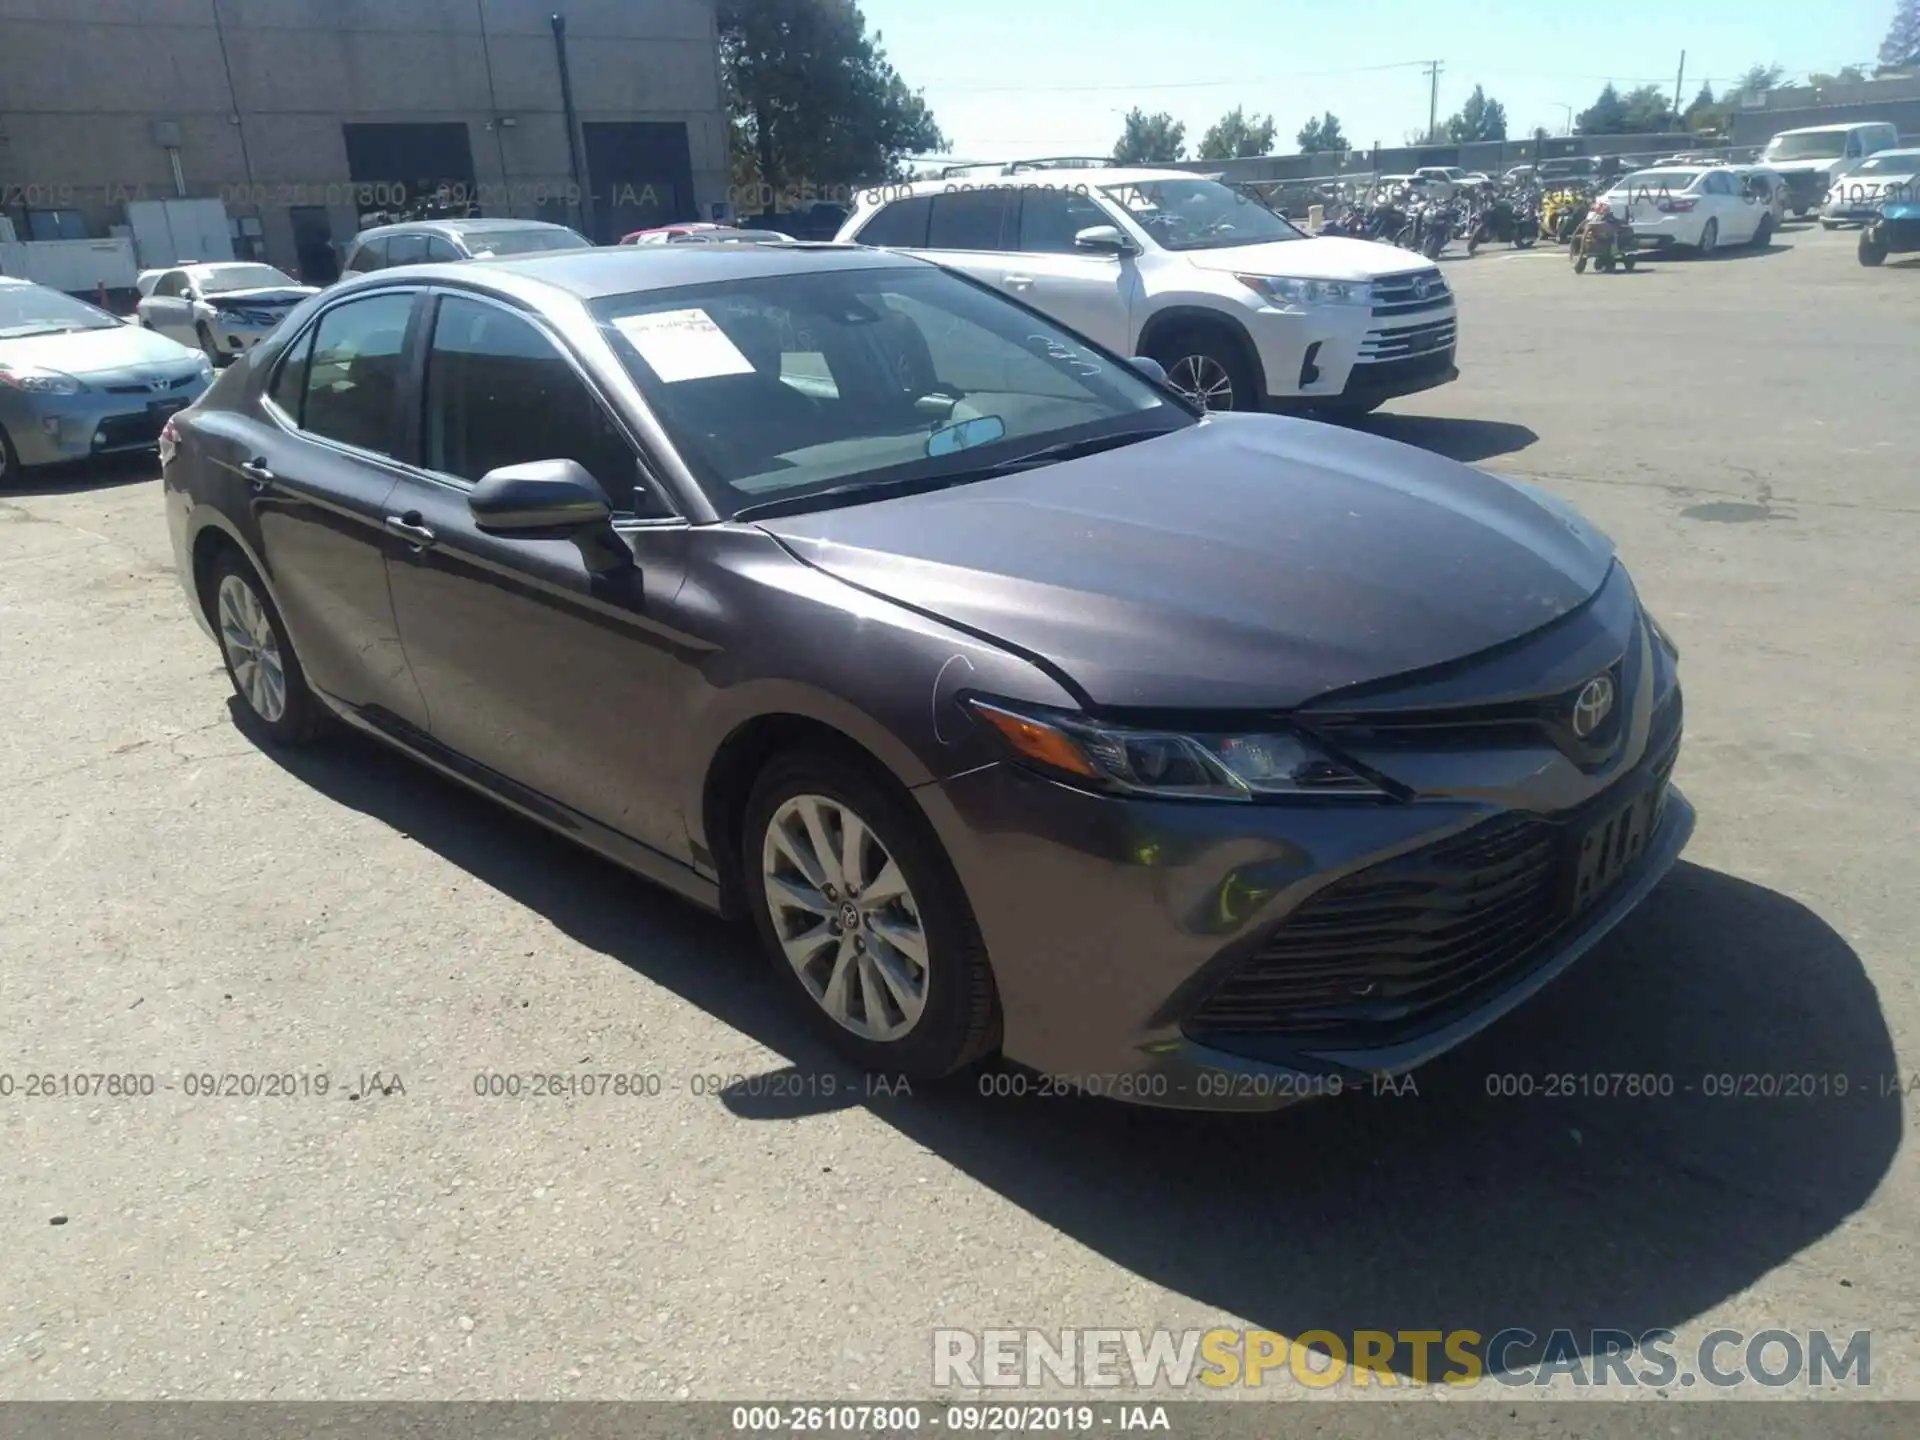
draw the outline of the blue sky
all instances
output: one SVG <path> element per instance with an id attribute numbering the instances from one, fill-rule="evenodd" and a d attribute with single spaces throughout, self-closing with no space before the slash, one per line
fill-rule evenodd
<path id="1" fill-rule="evenodd" d="M 1473 4 L 1462 0 L 1044 0 L 860 0 L 869 23 L 908 85 L 922 89 L 956 153 L 970 159 L 1109 152 L 1130 106 L 1167 111 L 1187 125 L 1190 152 L 1209 123 L 1237 104 L 1275 118 L 1282 152 L 1305 120 L 1330 108 L 1356 146 L 1398 144 L 1428 120 L 1428 79 L 1420 62 L 1440 59 L 1439 112 L 1445 118 L 1480 83 L 1507 108 L 1510 135 L 1526 135 L 1538 124 L 1561 134 L 1569 106 L 1584 110 L 1609 78 L 1623 90 L 1647 81 L 1673 88 L 1682 48 L 1687 51 L 1684 100 L 1707 78 L 1720 87 L 1755 63 L 1779 63 L 1791 78 L 1873 60 L 1893 14 L 1894 0 L 1605 0 L 1583 7 L 1556 0 Z"/>

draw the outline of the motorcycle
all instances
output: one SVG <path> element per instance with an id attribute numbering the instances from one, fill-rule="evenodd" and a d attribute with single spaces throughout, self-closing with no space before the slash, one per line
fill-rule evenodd
<path id="1" fill-rule="evenodd" d="M 1438 260 L 1454 232 L 1454 218 L 1451 206 L 1423 200 L 1414 206 L 1409 219 L 1395 238 L 1395 243 L 1403 248 L 1414 250 L 1431 260 Z"/>
<path id="2" fill-rule="evenodd" d="M 1597 200 L 1575 235 L 1570 249 L 1575 274 L 1584 273 L 1590 261 L 1600 273 L 1610 273 L 1617 267 L 1631 273 L 1635 266 L 1637 242 L 1630 224 L 1612 211 L 1606 202 Z"/>
<path id="3" fill-rule="evenodd" d="M 1546 198 L 1541 217 L 1541 231 L 1556 243 L 1569 244 L 1588 214 L 1591 196 L 1582 189 L 1569 187 L 1552 192 Z"/>
<path id="4" fill-rule="evenodd" d="M 1516 248 L 1529 248 L 1538 241 L 1540 230 L 1539 220 L 1526 202 L 1501 195 L 1488 200 L 1473 216 L 1467 239 L 1467 254 L 1473 255 L 1481 245 L 1495 242 L 1506 243 Z"/>

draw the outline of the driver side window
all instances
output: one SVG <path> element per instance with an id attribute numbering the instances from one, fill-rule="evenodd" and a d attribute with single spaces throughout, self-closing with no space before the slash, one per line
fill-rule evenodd
<path id="1" fill-rule="evenodd" d="M 1034 189 L 1026 191 L 1021 198 L 1017 249 L 1027 253 L 1077 254 L 1074 238 L 1081 230 L 1115 223 L 1089 196 L 1067 191 Z"/>

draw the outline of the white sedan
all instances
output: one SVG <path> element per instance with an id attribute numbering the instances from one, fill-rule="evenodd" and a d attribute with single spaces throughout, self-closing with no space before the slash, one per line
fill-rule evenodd
<path id="1" fill-rule="evenodd" d="M 1868 224 L 1878 217 L 1880 205 L 1887 200 L 1920 198 L 1920 147 L 1877 151 L 1847 173 L 1831 182 L 1828 199 L 1819 221 L 1824 229 L 1833 230 L 1844 224 Z"/>
<path id="2" fill-rule="evenodd" d="M 1761 194 L 1763 181 L 1745 182 L 1738 173 L 1727 167 L 1675 167 L 1637 171 L 1620 178 L 1602 197 L 1612 211 L 1624 215 L 1632 227 L 1640 249 L 1685 248 L 1705 257 L 1723 246 L 1766 245 L 1776 225 L 1770 189 Z"/>
<path id="3" fill-rule="evenodd" d="M 250 262 L 217 262 L 185 265 L 161 272 L 137 306 L 138 323 L 187 345 L 198 346 L 216 365 L 245 353 L 274 330 L 289 310 L 317 291 L 317 287 L 303 285 L 273 266 Z"/>

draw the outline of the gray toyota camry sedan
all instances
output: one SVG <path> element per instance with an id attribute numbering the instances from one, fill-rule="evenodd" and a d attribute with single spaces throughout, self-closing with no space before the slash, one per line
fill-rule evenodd
<path id="1" fill-rule="evenodd" d="M 1678 856 L 1694 817 L 1669 780 L 1682 734 L 1675 652 L 1603 536 L 1550 494 L 1369 435 L 1280 416 L 1195 413 L 1154 373 L 965 278 L 920 261 L 848 246 L 613 248 L 375 274 L 314 296 L 164 433 L 165 503 L 189 607 L 219 644 L 252 728 L 272 743 L 305 742 L 341 720 L 703 905 L 750 923 L 795 1003 L 859 1065 L 925 1079 L 1000 1053 L 1066 1087 L 1171 1106 L 1260 1108 L 1415 1066 L 1513 1010 L 1640 903 Z"/>

